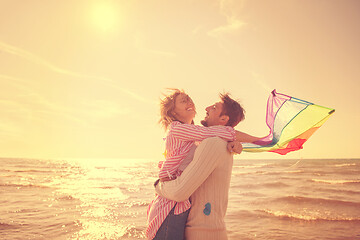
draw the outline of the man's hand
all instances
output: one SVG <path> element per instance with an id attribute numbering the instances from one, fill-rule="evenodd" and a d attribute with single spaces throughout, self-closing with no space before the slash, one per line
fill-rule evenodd
<path id="1" fill-rule="evenodd" d="M 235 153 L 240 154 L 242 152 L 243 148 L 241 143 L 237 141 L 232 141 L 234 142 L 228 142 L 227 147 L 228 151 L 231 153 Z"/>

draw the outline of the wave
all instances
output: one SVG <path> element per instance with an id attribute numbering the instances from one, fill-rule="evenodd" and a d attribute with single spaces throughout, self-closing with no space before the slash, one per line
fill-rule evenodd
<path id="1" fill-rule="evenodd" d="M 258 210 L 256 211 L 262 212 L 271 216 L 274 217 L 282 219 L 290 219 L 308 221 L 360 221 L 360 217 L 356 217 L 334 216 L 329 216 L 323 215 L 325 216 L 314 215 L 303 213 L 291 213 L 279 210 L 277 211 L 265 209 L 263 210 Z"/>
<path id="2" fill-rule="evenodd" d="M 6 187 L 21 188 L 50 188 L 50 187 L 42 185 L 30 184 L 31 183 L 27 184 L 19 184 L 3 183 L 5 184 L 0 184 L 0 187 Z"/>
<path id="3" fill-rule="evenodd" d="M 358 165 L 355 163 L 348 163 L 344 164 L 336 164 L 333 166 L 338 167 L 343 167 L 354 166 Z"/>
<path id="4" fill-rule="evenodd" d="M 360 197 L 360 191 L 350 190 L 341 189 L 337 188 L 336 189 L 328 188 L 313 188 L 313 191 L 318 192 L 325 192 L 335 194 L 342 194 L 355 195 L 359 195 Z M 304 187 L 304 189 L 306 188 L 307 190 L 307 187 Z"/>
<path id="5" fill-rule="evenodd" d="M 244 169 L 245 167 L 245 169 L 260 168 L 272 166 L 272 164 L 264 163 L 263 164 L 259 163 L 260 164 L 247 165 L 243 165 L 233 166 L 233 168 L 240 168 Z"/>
<path id="6" fill-rule="evenodd" d="M 239 188 L 243 190 L 249 189 L 253 189 L 266 188 L 282 188 L 290 186 L 291 185 L 286 184 L 282 182 L 270 182 L 266 183 L 251 184 L 235 183 L 231 185 L 231 188 Z"/>
<path id="7" fill-rule="evenodd" d="M 300 176 L 300 175 L 305 172 L 302 170 L 293 170 L 285 169 L 282 171 L 264 170 L 258 170 L 256 169 L 252 171 L 251 170 L 243 169 L 242 171 L 237 169 L 235 171 L 234 169 L 232 173 L 234 176 L 245 175 L 256 175 L 275 176 Z"/>
<path id="8" fill-rule="evenodd" d="M 241 192 L 240 196 L 241 194 L 241 196 L 254 197 L 266 197 L 267 195 L 262 193 L 254 192 Z"/>
<path id="9" fill-rule="evenodd" d="M 318 182 L 330 184 L 359 184 L 360 182 L 360 180 L 344 180 L 338 179 L 340 180 L 324 179 L 311 179 L 312 182 Z"/>
<path id="10" fill-rule="evenodd" d="M 52 170 L 42 170 L 31 169 L 27 170 L 13 170 L 10 172 L 21 173 L 54 173 L 54 171 Z"/>
<path id="11" fill-rule="evenodd" d="M 70 201 L 77 200 L 79 199 L 70 195 L 63 195 L 65 196 L 60 196 L 55 198 L 55 200 L 59 201 L 57 200 L 64 201 Z"/>
<path id="12" fill-rule="evenodd" d="M 232 220 L 236 220 L 241 219 L 249 221 L 253 221 L 257 219 L 271 218 L 275 219 L 284 220 L 309 221 L 343 221 L 360 223 L 360 216 L 357 215 L 347 216 L 340 214 L 327 214 L 326 212 L 320 213 L 316 211 L 310 212 L 295 212 L 283 210 L 260 209 L 262 210 L 247 210 L 231 211 L 227 214 L 227 218 Z"/>
<path id="13" fill-rule="evenodd" d="M 122 236 L 125 237 L 134 238 L 139 239 L 146 238 L 145 232 L 145 228 L 136 227 L 132 225 L 127 225 L 129 226 L 126 226 L 124 235 Z"/>
<path id="14" fill-rule="evenodd" d="M 284 171 L 263 171 L 262 174 L 269 175 L 285 175 L 283 174 L 295 175 L 299 173 L 304 173 L 304 171 L 302 170 L 288 170 L 284 169 Z"/>
<path id="15" fill-rule="evenodd" d="M 289 170 L 287 171 L 282 172 L 284 173 L 304 173 L 304 171 L 302 170 Z"/>
<path id="16" fill-rule="evenodd" d="M 135 207 L 142 207 L 147 206 L 151 203 L 147 201 L 124 201 L 119 203 L 122 204 L 126 207 L 130 208 Z"/>
<path id="17" fill-rule="evenodd" d="M 337 208 L 342 207 L 352 207 L 355 209 L 360 209 L 360 202 L 345 201 L 321 198 L 315 198 L 299 196 L 285 196 L 287 197 L 282 197 L 273 199 L 272 202 L 277 203 L 285 203 L 297 205 L 300 207 L 299 205 L 310 205 L 317 206 L 321 205 L 323 207 L 333 207 Z"/>
<path id="18" fill-rule="evenodd" d="M 272 182 L 268 183 L 262 184 L 262 186 L 273 188 L 286 187 L 290 186 L 289 185 L 282 182 Z"/>
<path id="19" fill-rule="evenodd" d="M 102 189 L 110 189 L 119 188 L 116 186 L 103 186 L 98 188 Z"/>
<path id="20" fill-rule="evenodd" d="M 13 229 L 19 228 L 19 226 L 13 224 L 9 224 L 1 222 L 0 223 L 0 230 L 4 230 Z"/>

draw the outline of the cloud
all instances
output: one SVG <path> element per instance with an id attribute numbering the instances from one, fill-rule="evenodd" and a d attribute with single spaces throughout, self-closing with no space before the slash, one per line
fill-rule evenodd
<path id="1" fill-rule="evenodd" d="M 81 113 L 85 114 L 93 120 L 95 121 L 104 119 L 108 119 L 122 115 L 128 114 L 130 113 L 129 109 L 122 107 L 116 102 L 104 100 L 95 100 L 90 102 L 88 101 L 82 103 Z"/>
<path id="2" fill-rule="evenodd" d="M 169 57 L 175 57 L 176 55 L 175 53 L 171 52 L 162 51 L 158 50 L 154 50 L 148 49 L 149 50 L 145 50 L 149 53 L 162 56 Z"/>
<path id="3" fill-rule="evenodd" d="M 263 75 L 256 73 L 258 72 L 251 71 L 252 79 L 253 77 L 254 82 L 258 85 L 263 89 L 264 89 L 266 93 L 270 93 L 273 89 L 271 89 L 271 88 L 268 84 L 263 81 Z"/>
<path id="4" fill-rule="evenodd" d="M 0 141 L 5 140 L 9 138 L 20 138 L 24 130 L 24 124 L 20 124 L 22 121 L 22 123 L 25 121 L 22 119 L 29 119 L 30 112 L 19 103 L 15 101 L 11 100 L 6 100 L 0 99 L 0 110 L 1 108 L 0 117 Z"/>
<path id="5" fill-rule="evenodd" d="M 79 124 L 86 124 L 88 122 L 76 116 L 78 111 L 72 107 L 66 107 L 55 103 L 45 98 L 35 91 L 28 85 L 26 80 L 10 76 L 0 74 L 0 79 L 12 80 L 7 82 L 0 87 L 4 88 L 8 85 L 12 85 L 16 90 L 11 93 L 11 95 L 8 95 L 6 100 L 0 98 L 0 106 L 2 110 L 0 114 L 0 117 L 2 120 L 7 119 L 17 122 L 20 120 L 24 123 L 31 121 L 40 121 L 46 123 L 49 119 L 49 117 L 54 116 L 58 119 L 66 119 L 70 120 Z M 5 82 L 1 82 L 2 84 Z"/>
<path id="6" fill-rule="evenodd" d="M 172 52 L 168 51 L 160 50 L 156 49 L 152 49 L 144 46 L 144 37 L 139 33 L 138 33 L 134 35 L 134 47 L 139 51 L 143 53 L 147 53 L 151 54 L 156 55 L 167 57 L 176 57 L 176 54 Z"/>
<path id="7" fill-rule="evenodd" d="M 0 79 L 11 80 L 6 82 L 7 85 L 11 85 L 22 92 L 30 93 L 34 93 L 28 85 L 28 81 L 26 81 L 23 79 L 6 75 L 4 75 L 0 74 Z M 1 85 L 4 82 L 0 82 Z M 2 87 L 4 87 L 3 85 Z M 4 96 L 4 93 L 3 94 Z"/>
<path id="8" fill-rule="evenodd" d="M 72 105 L 68 106 L 50 101 L 34 90 L 25 83 L 29 82 L 27 80 L 0 74 L 0 79 L 12 80 L 7 82 L 0 82 L 3 89 L 8 85 L 16 88 L 9 97 L 8 95 L 6 100 L 0 98 L 0 107 L 2 110 L 0 113 L 0 121 L 9 120 L 15 122 L 5 126 L 4 123 L 0 124 L 0 131 L 5 131 L 9 133 L 14 132 L 16 125 L 18 129 L 23 129 L 22 124 L 23 125 L 29 122 L 39 122 L 46 125 L 50 120 L 53 126 L 56 123 L 64 123 L 64 120 L 69 121 L 82 126 L 88 126 L 95 127 L 95 123 L 102 120 L 114 118 L 125 114 L 129 114 L 130 110 L 124 106 L 120 106 L 118 101 L 98 100 L 88 99 L 80 100 L 76 106 Z M 132 97 L 137 98 L 137 94 Z M 18 127 L 15 123 L 19 123 Z M 130 96 L 133 93 L 129 92 Z"/>
<path id="9" fill-rule="evenodd" d="M 228 19 L 227 24 L 216 28 L 209 31 L 208 34 L 209 36 L 217 38 L 227 34 L 231 34 L 235 32 L 238 32 L 242 27 L 246 25 L 246 23 L 237 19 L 235 19 L 231 18 L 233 19 Z"/>
<path id="10" fill-rule="evenodd" d="M 88 77 L 88 76 L 76 73 L 60 68 L 41 58 L 29 52 L 11 45 L 7 44 L 3 42 L 0 42 L 0 50 L 7 53 L 20 57 L 36 64 L 41 65 L 42 65 L 53 71 L 58 73 L 63 74 L 69 75 L 77 77 Z"/>
<path id="11" fill-rule="evenodd" d="M 17 124 L 14 124 L 14 123 L 10 121 L 6 121 L 3 119 L 0 123 L 0 131 L 1 135 L 0 142 L 8 140 L 9 137 L 14 138 L 16 138 L 21 137 L 22 133 L 22 131 Z"/>
<path id="12" fill-rule="evenodd" d="M 29 52 L 24 50 L 0 41 L 0 51 L 4 52 L 20 57 L 36 64 L 41 65 L 57 73 L 74 77 L 80 78 L 84 78 L 96 81 L 99 83 L 118 90 L 126 94 L 135 99 L 144 103 L 150 103 L 152 102 L 136 93 L 129 90 L 121 87 L 116 84 L 116 82 L 109 78 L 89 75 L 78 73 L 71 71 L 58 67 L 47 61 Z"/>
<path id="13" fill-rule="evenodd" d="M 245 21 L 241 19 L 240 14 L 243 8 L 244 8 L 245 2 L 244 0 L 220 0 L 219 2 L 219 6 L 220 12 L 226 19 L 226 24 L 215 28 L 209 31 L 208 30 L 208 35 L 212 37 L 218 38 L 222 36 L 239 32 L 242 28 L 248 24 Z"/>
<path id="14" fill-rule="evenodd" d="M 77 116 L 77 111 L 75 108 L 67 107 L 54 103 L 44 98 L 38 94 L 34 92 L 29 91 L 21 94 L 17 94 L 14 99 L 0 100 L 0 107 L 2 110 L 0 114 L 1 121 L 9 120 L 15 123 L 15 122 L 19 124 L 19 128 L 21 128 L 20 125 L 24 126 L 28 123 L 33 123 L 39 121 L 47 125 L 50 119 L 53 123 L 55 121 L 53 120 L 60 121 L 64 119 L 77 123 L 81 125 L 89 125 L 87 120 Z"/>

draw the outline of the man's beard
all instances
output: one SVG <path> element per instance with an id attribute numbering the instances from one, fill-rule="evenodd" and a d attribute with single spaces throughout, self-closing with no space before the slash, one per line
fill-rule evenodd
<path id="1" fill-rule="evenodd" d="M 201 123 L 203 126 L 208 127 L 208 124 L 206 120 L 202 120 Z"/>

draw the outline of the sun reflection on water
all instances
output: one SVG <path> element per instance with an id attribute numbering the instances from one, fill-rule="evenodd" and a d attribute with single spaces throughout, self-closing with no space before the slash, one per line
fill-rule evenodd
<path id="1" fill-rule="evenodd" d="M 67 177 L 62 177 L 54 178 L 51 184 L 58 187 L 57 194 L 63 196 L 71 196 L 72 198 L 80 201 L 77 207 L 80 213 L 79 221 L 80 231 L 73 234 L 72 239 L 120 239 L 145 238 L 142 228 L 135 227 L 138 226 L 143 226 L 146 221 L 146 207 L 150 201 L 153 193 L 143 192 L 150 197 L 148 201 L 137 197 L 152 184 L 152 175 L 155 168 L 150 167 L 147 171 L 144 165 L 149 164 L 149 160 L 137 160 L 125 161 L 110 159 L 78 159 L 66 161 L 70 164 L 67 170 Z"/>

